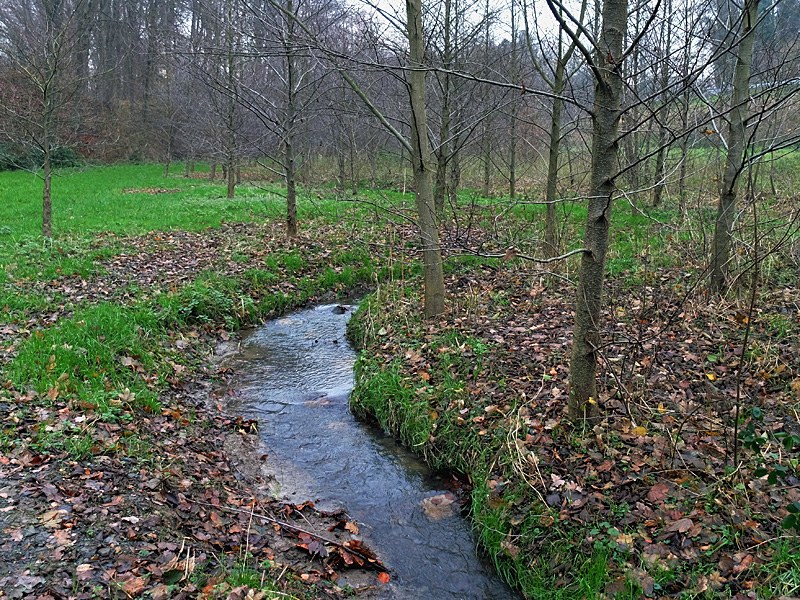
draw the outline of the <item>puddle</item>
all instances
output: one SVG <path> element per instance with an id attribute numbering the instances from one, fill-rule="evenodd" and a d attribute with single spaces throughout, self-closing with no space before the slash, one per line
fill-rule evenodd
<path id="1" fill-rule="evenodd" d="M 438 481 L 421 461 L 382 432 L 354 419 L 348 410 L 348 399 L 354 383 L 352 369 L 356 356 L 345 340 L 345 326 L 351 310 L 341 314 L 336 305 L 322 306 L 275 320 L 254 331 L 243 343 L 240 352 L 225 361 L 237 374 L 230 386 L 240 393 L 227 397 L 228 411 L 259 420 L 260 431 L 269 451 L 267 462 L 280 485 L 276 493 L 298 503 L 311 499 L 323 510 L 342 508 L 359 524 L 361 538 L 374 549 L 389 569 L 393 579 L 384 589 L 386 599 L 435 598 L 439 600 L 494 600 L 518 598 L 477 556 L 468 522 L 459 516 Z"/>

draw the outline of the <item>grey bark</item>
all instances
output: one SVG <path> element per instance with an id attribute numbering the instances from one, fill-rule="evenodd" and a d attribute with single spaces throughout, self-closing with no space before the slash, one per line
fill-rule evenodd
<path id="1" fill-rule="evenodd" d="M 599 417 L 599 407 L 597 402 L 596 377 L 600 339 L 602 292 L 616 177 L 618 173 L 618 131 L 623 83 L 620 67 L 616 62 L 621 59 L 624 33 L 627 21 L 627 0 L 604 0 L 602 11 L 602 27 L 597 56 L 597 73 L 592 116 L 593 124 L 591 180 L 584 244 L 587 251 L 582 254 L 576 298 L 576 311 L 570 369 L 570 392 L 568 404 L 569 417 L 574 422 L 579 423 Z"/>
<path id="2" fill-rule="evenodd" d="M 423 256 L 424 289 L 424 313 L 427 318 L 443 313 L 445 306 L 445 298 L 441 252 L 435 214 L 430 149 L 427 135 L 426 114 L 426 72 L 424 68 L 424 41 L 422 25 L 422 11 L 421 0 L 406 0 L 407 22 L 410 66 L 412 70 L 409 76 L 409 86 L 411 109 L 411 155 L 414 177 L 416 206 L 418 214 Z"/>
<path id="3" fill-rule="evenodd" d="M 725 168 L 719 191 L 717 214 L 711 252 L 711 268 L 710 285 L 712 293 L 721 294 L 726 287 L 730 261 L 732 228 L 736 210 L 738 180 L 742 170 L 746 145 L 745 134 L 750 94 L 749 89 L 753 51 L 754 34 L 757 18 L 759 0 L 745 0 L 742 10 L 741 25 L 741 34 L 734 73 L 732 106 L 729 118 L 728 147 Z"/>

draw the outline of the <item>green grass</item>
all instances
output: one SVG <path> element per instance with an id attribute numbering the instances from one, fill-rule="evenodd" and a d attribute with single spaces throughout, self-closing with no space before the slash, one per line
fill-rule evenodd
<path id="1" fill-rule="evenodd" d="M 250 221 L 267 211 L 279 216 L 286 205 L 280 194 L 280 186 L 268 183 L 256 186 L 247 183 L 237 186 L 236 197 L 230 201 L 226 197 L 226 189 L 219 180 L 211 184 L 205 179 L 186 179 L 180 175 L 181 169 L 174 169 L 169 178 L 163 178 L 163 165 L 124 165 L 65 170 L 53 179 L 53 228 L 55 237 L 104 231 L 122 234 L 129 234 L 176 229 L 195 231 L 218 226 L 223 222 Z M 0 244 L 16 243 L 27 238 L 35 238 L 41 234 L 42 180 L 29 172 L 0 172 Z M 300 205 L 300 223 L 311 216 L 335 210 L 331 201 L 315 200 L 316 205 L 305 201 L 301 190 Z M 130 190 L 167 189 L 175 192 L 153 194 L 142 191 L 132 194 Z"/>

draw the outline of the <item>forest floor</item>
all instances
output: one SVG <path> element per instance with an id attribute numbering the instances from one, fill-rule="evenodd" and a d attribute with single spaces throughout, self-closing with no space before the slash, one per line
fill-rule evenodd
<path id="1" fill-rule="evenodd" d="M 439 468 L 467 471 L 475 481 L 472 510 L 482 542 L 499 566 L 529 597 L 706 598 L 800 598 L 800 529 L 789 525 L 800 506 L 800 400 L 800 293 L 795 286 L 760 295 L 751 311 L 748 300 L 710 300 L 701 289 L 688 289 L 686 268 L 652 269 L 643 278 L 624 273 L 607 281 L 597 400 L 604 418 L 581 431 L 569 423 L 566 413 L 574 288 L 557 277 L 530 276 L 524 265 L 496 263 L 491 266 L 470 266 L 447 276 L 448 309 L 441 319 L 422 321 L 417 316 L 421 290 L 407 285 L 384 286 L 351 321 L 351 336 L 365 351 L 358 366 L 359 382 L 351 400 L 353 408 L 397 434 Z M 735 421 L 740 418 L 737 444 Z"/>
<path id="2" fill-rule="evenodd" d="M 9 311 L 0 330 L 5 383 L 0 402 L 0 598 L 76 599 L 101 598 L 309 598 L 372 597 L 387 574 L 379 559 L 356 537 L 357 527 L 344 513 L 328 514 L 316 510 L 311 502 L 298 506 L 270 498 L 256 423 L 223 413 L 212 397 L 228 375 L 213 363 L 213 348 L 232 337 L 224 323 L 214 321 L 211 309 L 153 339 L 144 353 L 123 350 L 132 340 L 124 340 L 112 366 L 97 359 L 91 375 L 67 366 L 66 343 L 45 348 L 38 365 L 52 381 L 37 392 L 35 379 L 13 381 L 21 350 L 79 317 L 93 339 L 114 335 L 90 316 L 106 303 L 123 305 L 146 301 L 146 296 L 173 291 L 205 272 L 233 277 L 263 263 L 276 230 L 242 224 L 198 233 L 175 232 L 120 239 L 113 236 L 94 239 L 93 274 L 57 274 L 51 279 L 11 276 L 5 286 L 13 296 L 45 299 L 39 310 Z M 260 293 L 284 299 L 286 307 L 315 300 L 313 295 L 300 299 L 288 274 Z M 80 377 L 105 378 L 106 402 L 90 400 Z M 157 404 L 138 402 L 132 383 L 143 384 L 159 396 Z M 319 243 L 305 239 L 290 247 L 301 253 L 313 246 L 324 255 Z M 339 589 L 334 582 L 346 570 L 348 589 Z M 300 269 L 308 276 L 320 268 L 307 262 Z M 143 354 L 159 355 L 155 361 L 143 359 Z M 101 256 L 103 247 L 114 247 Z"/>
<path id="3" fill-rule="evenodd" d="M 618 273 L 607 282 L 598 401 L 607 417 L 588 430 L 576 430 L 566 419 L 573 287 L 559 278 L 537 275 L 519 260 L 448 261 L 448 310 L 441 318 L 422 320 L 413 251 L 394 255 L 386 249 L 402 245 L 396 234 L 372 233 L 373 246 L 359 242 L 356 230 L 316 223 L 295 240 L 286 242 L 280 225 L 227 224 L 198 233 L 171 231 L 131 237 L 102 234 L 75 245 L 58 242 L 46 249 L 20 248 L 17 262 L 6 264 L 1 300 L 0 351 L 4 383 L 0 396 L 0 598 L 331 598 L 378 595 L 388 567 L 358 542 L 357 526 L 343 514 L 323 514 L 309 504 L 295 506 L 269 498 L 255 423 L 224 413 L 212 398 L 228 374 L 213 361 L 213 349 L 237 329 L 365 283 L 378 283 L 378 290 L 352 321 L 351 335 L 364 347 L 353 403 L 355 412 L 374 418 L 438 468 L 466 473 L 473 485 L 470 511 L 482 542 L 501 572 L 529 597 L 546 598 L 795 598 L 800 596 L 800 545 L 785 521 L 799 504 L 798 429 L 800 297 L 795 286 L 760 294 L 752 311 L 746 299 L 714 302 L 694 288 L 686 266 Z M 351 588 L 339 589 L 334 582 L 344 572 Z M 412 230 L 399 233 L 411 245 Z"/>

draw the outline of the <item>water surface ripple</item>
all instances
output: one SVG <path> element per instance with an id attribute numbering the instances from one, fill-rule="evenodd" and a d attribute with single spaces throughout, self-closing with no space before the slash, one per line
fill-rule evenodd
<path id="1" fill-rule="evenodd" d="M 351 307 L 343 313 L 334 304 L 296 313 L 269 323 L 254 331 L 243 343 L 241 351 L 228 362 L 238 375 L 232 385 L 241 393 L 229 397 L 229 409 L 250 418 L 257 418 L 269 452 L 267 460 L 281 486 L 280 494 L 298 503 L 312 498 L 323 511 L 342 507 L 359 523 L 361 538 L 376 551 L 390 570 L 393 579 L 385 588 L 386 599 L 491 600 L 518 598 L 476 555 L 475 541 L 467 522 L 457 515 L 432 520 L 419 505 L 423 499 L 442 493 L 442 484 L 432 477 L 424 464 L 382 432 L 355 420 L 348 410 L 348 398 L 354 384 L 353 367 L 356 356 L 344 338 Z"/>

